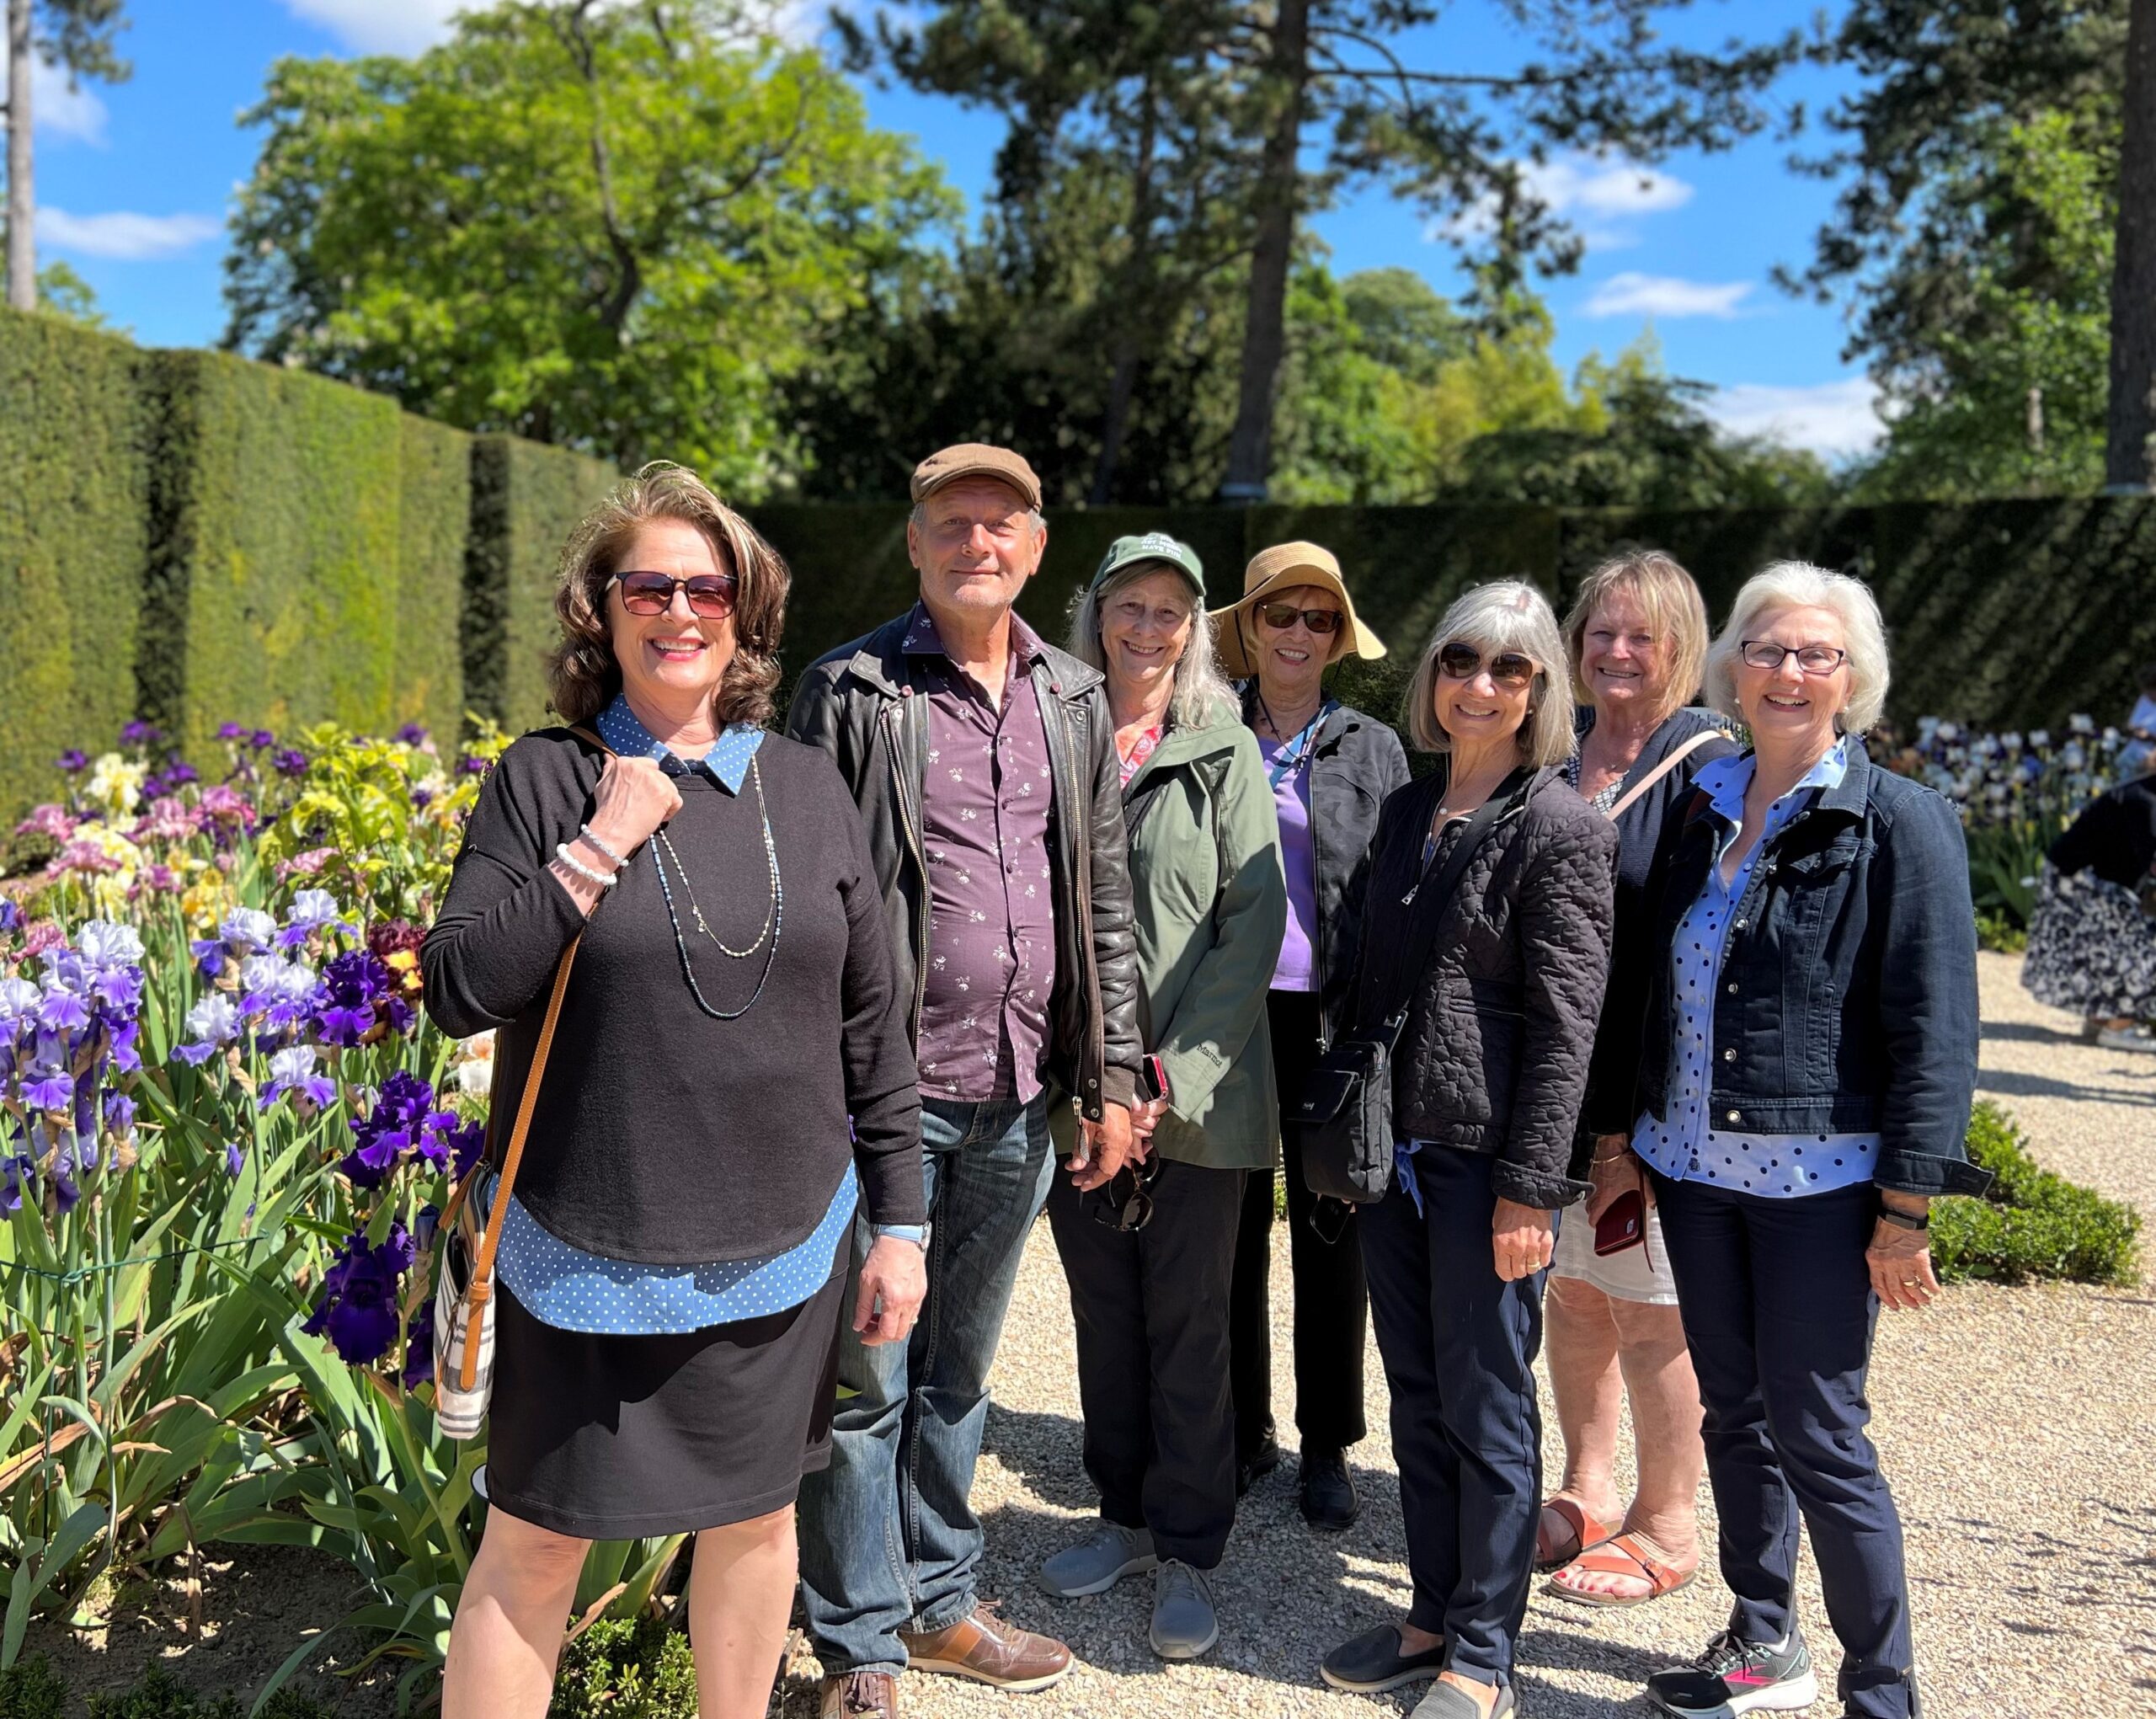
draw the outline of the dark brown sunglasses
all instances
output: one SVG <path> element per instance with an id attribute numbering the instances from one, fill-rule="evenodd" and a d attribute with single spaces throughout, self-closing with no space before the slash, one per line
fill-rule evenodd
<path id="1" fill-rule="evenodd" d="M 725 618 L 734 611 L 739 581 L 731 573 L 679 579 L 655 572 L 632 571 L 616 574 L 609 582 L 621 586 L 624 608 L 631 614 L 641 617 L 658 616 L 670 608 L 675 592 L 686 591 L 692 614 L 704 618 Z"/>
<path id="2" fill-rule="evenodd" d="M 1523 653 L 1509 650 L 1497 652 L 1486 659 L 1486 668 L 1494 683 L 1513 690 L 1530 682 L 1539 670 L 1534 659 Z M 1440 649 L 1437 664 L 1442 674 L 1449 679 L 1469 680 L 1486 666 L 1484 654 L 1470 645 L 1454 641 Z"/>
<path id="3" fill-rule="evenodd" d="M 1162 1161 L 1157 1152 L 1153 1152 L 1142 1166 L 1127 1162 L 1109 1182 L 1097 1191 L 1097 1203 L 1091 1212 L 1094 1220 L 1122 1233 L 1140 1231 L 1150 1222 L 1155 1210 L 1151 1186 L 1160 1172 Z"/>
<path id="4" fill-rule="evenodd" d="M 1299 618 L 1314 636 L 1329 636 L 1337 632 L 1345 618 L 1339 611 L 1299 609 L 1291 605 L 1283 603 L 1260 606 L 1258 612 L 1268 626 L 1276 630 L 1289 630 Z"/>

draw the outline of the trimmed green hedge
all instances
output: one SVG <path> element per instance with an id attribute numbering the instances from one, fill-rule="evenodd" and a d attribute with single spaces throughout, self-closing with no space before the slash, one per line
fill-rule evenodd
<path id="1" fill-rule="evenodd" d="M 55 318 L 13 316 L 0 325 L 0 809 L 20 807 L 51 790 L 53 759 L 66 748 L 113 735 L 137 710 L 136 664 L 149 531 L 152 414 L 140 385 L 141 355 L 123 342 L 76 328 Z"/>
<path id="2" fill-rule="evenodd" d="M 470 493 L 472 529 L 464 590 L 462 627 L 464 693 L 467 707 L 515 731 L 545 721 L 547 708 L 544 659 L 557 635 L 552 599 L 560 551 L 577 523 L 621 476 L 602 462 L 574 453 L 503 436 L 482 436 L 472 440 Z"/>
<path id="3" fill-rule="evenodd" d="M 1953 1198 L 1935 1204 L 1930 1234 L 1935 1265 L 1942 1281 L 1982 1279 L 2009 1284 L 2053 1279 L 2129 1288 L 2140 1283 L 2139 1216 L 2128 1204 L 2107 1199 L 2037 1165 L 2016 1123 L 1999 1106 L 1983 1100 L 1974 1109 L 1967 1141 L 1972 1161 L 1993 1172 L 1995 1180 L 1981 1199 Z"/>
<path id="4" fill-rule="evenodd" d="M 459 630 L 470 536 L 472 479 L 471 439 L 457 430 L 406 414 L 399 416 L 400 478 L 395 672 L 392 685 L 390 717 L 394 723 L 417 722 L 430 729 L 446 747 L 461 731 L 465 707 L 462 646 Z"/>

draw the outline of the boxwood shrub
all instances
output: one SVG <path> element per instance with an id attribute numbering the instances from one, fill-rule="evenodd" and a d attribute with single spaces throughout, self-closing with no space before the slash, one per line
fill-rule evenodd
<path id="1" fill-rule="evenodd" d="M 1942 1281 L 1981 1279 L 2008 1284 L 2055 1279 L 2121 1287 L 2138 1284 L 2140 1216 L 2130 1206 L 2098 1194 L 2036 1164 L 2020 1127 L 2000 1107 L 1984 1100 L 1975 1108 L 1967 1141 L 1971 1159 L 1993 1172 L 1993 1182 L 1983 1198 L 1948 1199 L 1935 1205 L 1931 1232 L 1934 1261 Z"/>

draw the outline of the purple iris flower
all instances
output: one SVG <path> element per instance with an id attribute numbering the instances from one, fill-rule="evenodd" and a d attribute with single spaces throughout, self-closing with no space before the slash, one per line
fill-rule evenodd
<path id="1" fill-rule="evenodd" d="M 379 1187 L 406 1156 L 424 1150 L 435 1118 L 433 1091 L 426 1081 L 402 1070 L 390 1074 L 368 1115 L 351 1122 L 355 1145 L 339 1166 L 357 1188 Z M 436 1162 L 451 1149 L 437 1145 L 432 1156 Z"/>
<path id="2" fill-rule="evenodd" d="M 318 888 L 297 890 L 287 916 L 286 926 L 276 939 L 281 948 L 297 948 L 313 936 L 331 930 L 342 930 L 348 935 L 357 935 L 357 926 L 339 917 L 341 910 L 331 893 Z"/>
<path id="3" fill-rule="evenodd" d="M 355 1234 L 324 1273 L 322 1299 L 302 1328 L 312 1336 L 326 1334 L 340 1357 L 350 1364 L 367 1364 L 381 1359 L 397 1336 L 399 1322 L 398 1291 L 400 1279 L 416 1257 L 413 1240 L 401 1224 L 394 1224 L 383 1243 L 371 1247 L 363 1234 Z"/>
<path id="4" fill-rule="evenodd" d="M 171 790 L 176 790 L 181 787 L 200 782 L 199 773 L 195 767 L 183 760 L 175 757 L 169 761 L 163 777 Z"/>
<path id="5" fill-rule="evenodd" d="M 23 917 L 19 904 L 12 897 L 0 896 L 0 932 L 12 932 L 19 929 L 23 922 Z"/>
<path id="6" fill-rule="evenodd" d="M 304 776 L 309 768 L 309 760 L 305 753 L 296 749 L 286 748 L 276 751 L 272 760 L 273 766 L 280 775 L 295 778 Z"/>
<path id="7" fill-rule="evenodd" d="M 273 732 L 264 729 L 255 729 L 248 736 L 248 744 L 256 750 L 266 750 L 275 747 L 276 740 Z"/>
<path id="8" fill-rule="evenodd" d="M 163 731 L 145 721 L 136 720 L 126 723 L 120 731 L 120 743 L 125 745 L 149 745 L 159 743 L 165 738 Z"/>
<path id="9" fill-rule="evenodd" d="M 173 1056 L 192 1065 L 199 1066 L 237 1036 L 244 1022 L 240 1008 L 231 996 L 222 992 L 212 992 L 200 998 L 189 1011 L 184 1027 L 191 1040 L 175 1048 Z"/>
<path id="10" fill-rule="evenodd" d="M 22 1100 L 27 1108 L 52 1112 L 67 1112 L 72 1107 L 75 1084 L 64 1069 L 56 1069 L 48 1065 L 28 1071 L 36 1078 L 25 1081 L 22 1090 Z"/>
<path id="11" fill-rule="evenodd" d="M 318 1002 L 318 986 L 313 972 L 301 962 L 286 960 L 274 954 L 249 955 L 241 965 L 242 1007 L 249 1015 L 260 1015 L 264 1027 L 273 1033 L 282 1033 L 301 1024 Z"/>
<path id="12" fill-rule="evenodd" d="M 434 1305 L 431 1299 L 424 1300 L 409 1322 L 402 1381 L 408 1391 L 435 1379 L 434 1329 Z"/>
<path id="13" fill-rule="evenodd" d="M 228 1176 L 237 1178 L 244 1165 L 244 1155 L 241 1145 L 236 1140 L 227 1145 L 225 1155 L 225 1165 Z"/>
<path id="14" fill-rule="evenodd" d="M 422 745 L 428 738 L 428 729 L 418 723 L 408 723 L 397 729 L 395 738 L 399 742 L 415 746 Z"/>
<path id="15" fill-rule="evenodd" d="M 240 723 L 230 720 L 220 724 L 216 731 L 216 739 L 227 741 L 244 739 L 249 731 Z"/>
<path id="16" fill-rule="evenodd" d="M 40 1026 L 51 1033 L 74 1032 L 89 1024 L 90 1014 L 83 999 L 60 985 L 56 979 L 48 981 L 37 1015 Z"/>
<path id="17" fill-rule="evenodd" d="M 136 1107 L 132 1098 L 116 1090 L 105 1092 L 102 1101 L 103 1118 L 105 1129 L 113 1134 L 124 1136 L 132 1130 L 136 1114 Z"/>
<path id="18" fill-rule="evenodd" d="M 262 910 L 237 908 L 218 925 L 219 937 L 234 955 L 243 955 L 270 948 L 276 935 L 276 923 L 273 916 Z"/>
<path id="19" fill-rule="evenodd" d="M 391 990 L 392 978 L 386 965 L 369 950 L 359 949 L 334 958 L 323 967 L 320 989 L 328 1000 L 315 1017 L 318 1035 L 326 1044 L 344 1047 L 356 1045 L 376 1027 L 378 1017 L 377 1001 Z M 391 1011 L 392 1023 L 401 1034 L 406 1026 L 395 1021 L 395 1006 Z"/>
<path id="20" fill-rule="evenodd" d="M 43 994 L 34 981 L 19 976 L 0 980 L 0 1028 L 14 1029 L 35 1016 Z"/>
<path id="21" fill-rule="evenodd" d="M 87 769 L 90 761 L 87 754 L 80 749 L 71 748 L 62 753 L 56 761 L 57 767 L 66 773 L 77 774 Z"/>
<path id="22" fill-rule="evenodd" d="M 283 1049 L 272 1054 L 270 1065 L 270 1077 L 262 1088 L 259 1102 L 265 1108 L 289 1093 L 318 1109 L 334 1101 L 336 1085 L 317 1071 L 318 1052 L 312 1046 L 301 1045 Z"/>

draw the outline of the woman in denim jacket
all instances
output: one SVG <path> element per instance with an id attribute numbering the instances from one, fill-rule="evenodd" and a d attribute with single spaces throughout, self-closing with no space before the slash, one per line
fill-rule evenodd
<path id="1" fill-rule="evenodd" d="M 1799 1519 L 1809 1530 L 1831 1623 L 1844 1652 L 1838 1690 L 1844 1716 L 1907 1719 L 1917 1711 L 1901 1524 L 1869 1439 L 1865 1383 L 1877 1306 L 1919 1310 L 1938 1292 L 1925 1232 L 1933 1196 L 1980 1192 L 1988 1179 L 1965 1155 L 1978 1037 L 1973 916 L 1961 826 L 1952 806 L 1930 789 L 1873 766 L 1859 737 L 1878 719 L 1888 682 L 1884 631 L 1870 592 L 1855 579 L 1795 563 L 1771 565 L 1745 585 L 1707 660 L 1709 698 L 1752 730 L 1753 750 L 1706 766 L 1664 830 L 1646 900 L 1657 905 L 1654 933 L 1630 944 L 1646 1006 L 1637 1092 L 1594 1096 L 1593 1127 L 1630 1110 L 1631 1146 L 1650 1172 L 1702 1396 L 1708 1467 L 1720 1519 L 1721 1571 L 1736 1599 L 1729 1625 L 1691 1666 L 1654 1674 L 1648 1690 L 1661 1710 L 1677 1716 L 1802 1709 L 1817 1690 L 1792 1604 Z"/>

